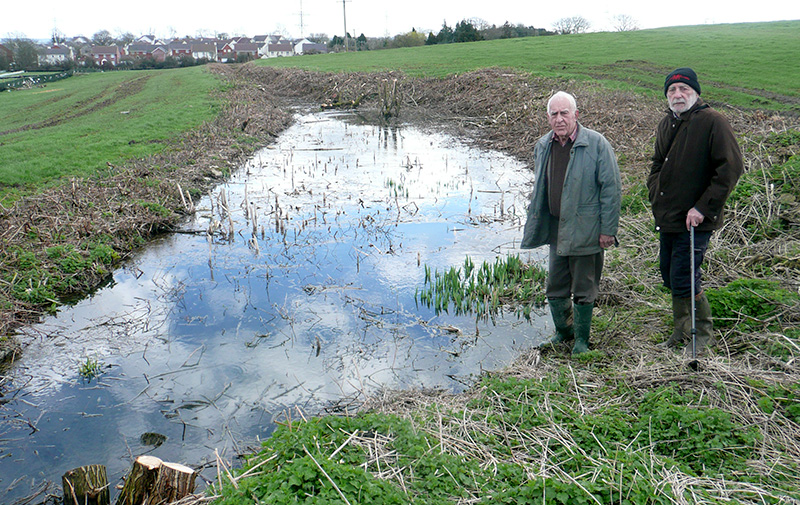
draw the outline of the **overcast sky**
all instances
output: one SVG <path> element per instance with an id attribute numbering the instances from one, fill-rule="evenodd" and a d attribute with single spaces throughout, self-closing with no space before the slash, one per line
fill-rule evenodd
<path id="1" fill-rule="evenodd" d="M 504 22 L 551 29 L 556 21 L 564 17 L 583 16 L 591 23 L 592 31 L 613 30 L 615 15 L 629 15 L 642 29 L 669 26 L 800 19 L 800 1 L 764 0 L 756 2 L 733 2 L 729 0 L 705 0 L 677 2 L 648 2 L 640 0 L 575 0 L 564 2 L 520 0 L 353 0 L 334 0 L 241 0 L 230 2 L 183 2 L 156 0 L 139 0 L 131 2 L 96 2 L 53 0 L 8 0 L 0 11 L 0 38 L 22 35 L 34 39 L 49 39 L 54 28 L 67 36 L 84 35 L 88 37 L 101 30 L 109 30 L 114 36 L 128 31 L 136 35 L 152 33 L 160 37 L 223 33 L 251 36 L 279 32 L 292 37 L 320 33 L 330 35 L 343 34 L 345 13 L 348 33 L 357 35 L 363 33 L 368 37 L 391 36 L 412 30 L 438 32 L 445 20 L 451 28 L 460 20 L 477 18 L 501 26 Z"/>

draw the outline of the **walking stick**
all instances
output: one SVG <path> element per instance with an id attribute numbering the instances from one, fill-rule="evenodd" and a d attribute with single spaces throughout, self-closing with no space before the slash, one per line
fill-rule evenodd
<path id="1" fill-rule="evenodd" d="M 698 367 L 698 363 L 696 355 L 696 335 L 697 331 L 696 326 L 695 301 L 696 303 L 695 294 L 695 232 L 693 224 L 690 228 L 690 294 L 691 300 L 690 304 L 691 308 L 691 322 L 692 354 L 692 361 L 689 362 L 689 367 L 696 371 Z"/>

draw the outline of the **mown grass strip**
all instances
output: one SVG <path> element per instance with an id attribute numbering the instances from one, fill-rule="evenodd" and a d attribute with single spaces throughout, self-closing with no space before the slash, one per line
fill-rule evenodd
<path id="1" fill-rule="evenodd" d="M 24 192 L 56 183 L 66 177 L 88 177 L 107 170 L 108 164 L 116 165 L 130 159 L 144 157 L 161 151 L 168 141 L 214 117 L 218 110 L 218 103 L 212 92 L 220 87 L 220 80 L 200 67 L 182 69 L 100 73 L 80 75 L 43 87 L 0 94 L 0 117 L 4 118 L 0 130 L 0 200 L 7 198 L 12 188 Z"/>

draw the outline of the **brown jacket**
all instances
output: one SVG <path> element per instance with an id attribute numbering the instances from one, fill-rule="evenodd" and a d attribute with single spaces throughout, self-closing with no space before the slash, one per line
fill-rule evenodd
<path id="1" fill-rule="evenodd" d="M 686 215 L 693 206 L 704 215 L 704 220 L 696 229 L 700 231 L 711 231 L 721 227 L 724 220 L 723 207 L 743 171 L 742 154 L 732 129 L 726 118 L 699 99 L 697 103 L 688 111 L 675 118 L 671 110 L 659 123 L 656 132 L 656 140 L 651 169 L 647 182 L 650 200 L 657 230 L 664 232 L 680 232 L 686 230 Z"/>

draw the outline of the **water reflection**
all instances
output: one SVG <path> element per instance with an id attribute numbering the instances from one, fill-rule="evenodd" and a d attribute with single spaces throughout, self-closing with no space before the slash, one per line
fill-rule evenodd
<path id="1" fill-rule="evenodd" d="M 216 448 L 229 459 L 258 437 L 269 436 L 276 419 L 297 406 L 313 414 L 332 402 L 357 402 L 362 395 L 377 388 L 442 387 L 458 390 L 475 374 L 509 363 L 518 348 L 540 340 L 540 323 L 500 318 L 496 325 L 477 324 L 473 317 L 438 316 L 414 303 L 414 292 L 424 279 L 424 264 L 439 270 L 462 264 L 467 254 L 477 263 L 517 251 L 531 173 L 511 158 L 469 148 L 451 138 L 410 128 L 389 128 L 349 123 L 333 114 L 304 115 L 271 146 L 259 152 L 227 183 L 196 203 L 197 213 L 179 232 L 154 243 L 114 276 L 114 284 L 32 329 L 26 336 L 30 344 L 13 374 L 14 399 L 3 407 L 3 426 L 0 430 L 0 501 L 29 494 L 32 484 L 43 479 L 58 481 L 66 470 L 85 464 L 105 463 L 113 486 L 123 476 L 133 457 L 146 453 L 195 466 L 212 459 Z M 85 382 L 77 372 L 89 357 L 106 366 L 98 381 Z M 166 436 L 159 444 L 148 444 L 144 433 Z"/>

